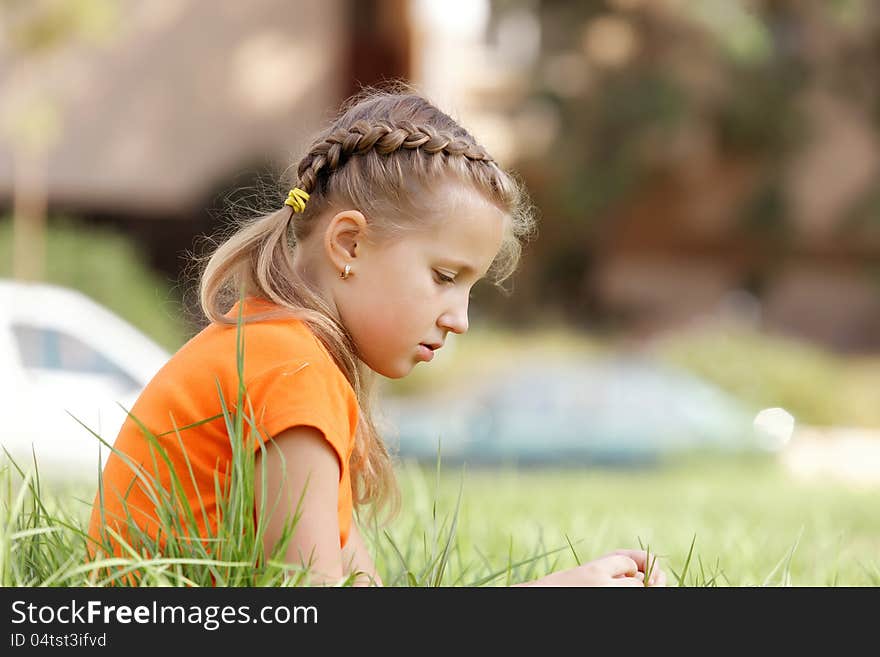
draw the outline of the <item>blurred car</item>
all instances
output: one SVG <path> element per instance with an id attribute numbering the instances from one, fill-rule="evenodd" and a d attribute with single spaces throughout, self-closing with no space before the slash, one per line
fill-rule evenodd
<path id="1" fill-rule="evenodd" d="M 78 291 L 48 284 L 7 280 L 0 280 L 0 389 L 4 420 L 0 435 L 0 445 L 8 451 L 19 465 L 31 467 L 34 452 L 39 472 L 50 472 L 75 477 L 96 475 L 99 465 L 99 442 L 90 429 L 112 444 L 127 414 L 121 406 L 130 409 L 143 388 L 168 359 L 169 354 L 132 325 Z M 105 460 L 109 450 L 102 446 L 101 454 Z"/>
<path id="2" fill-rule="evenodd" d="M 719 450 L 742 451 L 762 449 L 753 432 L 753 411 L 719 388 L 687 372 L 646 359 L 617 357 L 598 360 L 521 365 L 461 396 L 444 399 L 389 399 L 383 407 L 389 445 L 402 458 L 436 463 L 439 454 L 442 463 L 507 464 L 525 465 L 536 464 L 651 464 L 678 450 Z"/>

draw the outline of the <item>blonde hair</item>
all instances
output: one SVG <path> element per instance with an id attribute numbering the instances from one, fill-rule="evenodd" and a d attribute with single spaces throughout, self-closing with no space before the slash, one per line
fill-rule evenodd
<path id="1" fill-rule="evenodd" d="M 534 218 L 522 186 L 508 173 L 504 171 L 464 128 L 417 93 L 400 84 L 387 90 L 368 89 L 347 100 L 335 121 L 316 137 L 297 166 L 297 186 L 311 195 L 303 213 L 294 214 L 288 205 L 237 225 L 234 233 L 209 256 L 199 284 L 200 307 L 211 322 L 230 324 L 236 321 L 224 316 L 243 288 L 245 295 L 264 298 L 284 310 L 247 316 L 249 321 L 292 316 L 305 322 L 331 355 L 352 386 L 359 404 L 359 420 L 350 468 L 355 508 L 372 502 L 372 512 L 388 503 L 391 518 L 398 511 L 399 497 L 391 458 L 373 420 L 377 377 L 358 357 L 352 338 L 322 296 L 321 291 L 296 273 L 293 266 L 294 251 L 314 231 L 320 217 L 333 208 L 357 208 L 366 216 L 374 239 L 396 238 L 432 220 L 421 204 L 437 175 L 452 176 L 480 194 L 509 217 L 500 250 L 486 275 L 505 294 L 509 294 L 500 284 L 515 271 L 521 252 L 521 241 L 534 233 Z"/>

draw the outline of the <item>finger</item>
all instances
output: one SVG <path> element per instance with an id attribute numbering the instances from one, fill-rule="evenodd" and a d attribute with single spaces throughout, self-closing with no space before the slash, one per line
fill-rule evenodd
<path id="1" fill-rule="evenodd" d="M 638 580 L 644 584 L 644 574 L 639 571 L 635 571 L 634 573 L 627 573 L 612 575 L 612 579 L 618 579 L 633 578 Z"/>
<path id="2" fill-rule="evenodd" d="M 630 576 L 634 576 L 639 570 L 637 562 L 627 556 L 617 554 L 613 554 L 606 557 L 601 560 L 607 573 L 613 577 L 623 575 Z"/>
<path id="3" fill-rule="evenodd" d="M 649 578 L 650 585 L 656 585 L 656 584 L 662 575 L 665 579 L 665 575 L 661 567 L 659 558 L 652 556 L 651 559 L 652 564 L 649 564 L 650 577 Z"/>
<path id="4" fill-rule="evenodd" d="M 635 577 L 621 577 L 612 579 L 612 586 L 629 587 L 635 587 L 644 588 L 644 584 L 642 580 L 640 580 Z"/>
<path id="5" fill-rule="evenodd" d="M 656 574 L 652 573 L 651 586 L 665 587 L 667 582 L 667 577 L 665 573 L 662 569 L 658 569 Z"/>
<path id="6" fill-rule="evenodd" d="M 620 554 L 625 555 L 633 559 L 638 565 L 639 571 L 644 572 L 651 571 L 653 577 L 654 572 L 660 571 L 660 558 L 654 553 L 649 554 L 646 550 L 642 550 L 622 549 L 616 551 L 612 554 Z M 653 581 L 653 579 L 648 581 Z"/>
<path id="7" fill-rule="evenodd" d="M 665 586 L 667 580 L 665 572 L 660 567 L 655 565 L 650 574 L 650 577 L 648 578 L 646 586 Z"/>
<path id="8" fill-rule="evenodd" d="M 630 558 L 637 564 L 638 570 L 644 572 L 647 568 L 647 562 L 648 556 L 647 552 L 643 550 L 625 549 L 620 549 L 610 553 L 614 555 L 622 555 Z M 655 559 L 652 554 L 651 560 Z"/>

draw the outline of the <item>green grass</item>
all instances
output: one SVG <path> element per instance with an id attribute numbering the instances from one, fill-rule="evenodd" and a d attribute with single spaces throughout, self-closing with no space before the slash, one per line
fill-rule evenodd
<path id="1" fill-rule="evenodd" d="M 64 498 L 50 497 L 41 485 L 38 462 L 26 471 L 8 455 L 0 480 L 3 491 L 0 507 L 0 583 L 4 586 L 95 586 L 118 585 L 161 586 L 288 586 L 309 582 L 308 568 L 280 561 L 294 530 L 299 509 L 290 514 L 278 540 L 267 556 L 262 539 L 271 504 L 278 503 L 262 491 L 262 505 L 255 510 L 255 477 L 253 457 L 255 448 L 263 452 L 272 447 L 260 441 L 250 402 L 243 384 L 243 335 L 240 313 L 237 338 L 238 395 L 233 410 L 223 397 L 219 380 L 217 387 L 222 413 L 164 434 L 155 435 L 132 414 L 149 444 L 153 464 L 136 464 L 85 426 L 97 440 L 120 456 L 136 476 L 133 485 L 144 491 L 153 507 L 158 533 L 149 535 L 134 522 L 131 509 L 124 505 L 125 537 L 102 518 L 100 537 L 89 536 L 87 525 L 93 495 L 87 490 L 78 496 L 68 492 Z M 214 476 L 214 491 L 217 501 L 215 530 L 207 520 L 205 506 L 193 507 L 181 482 L 194 476 L 184 449 L 186 472 L 173 470 L 166 445 L 177 440 L 183 447 L 180 431 L 223 417 L 231 445 L 232 456 L 228 477 Z M 166 484 L 156 475 L 158 462 L 167 465 L 171 478 Z M 103 480 L 99 471 L 97 485 L 99 501 L 104 499 Z M 199 520 L 205 515 L 206 533 L 199 530 Z M 76 499 L 75 505 L 67 506 L 58 499 Z M 351 576 L 341 583 L 351 583 Z"/>
<path id="2" fill-rule="evenodd" d="M 477 580 L 494 572 L 503 573 L 493 583 L 526 580 L 590 560 L 618 548 L 650 548 L 673 586 L 681 575 L 686 585 L 754 586 L 767 585 L 821 586 L 842 585 L 880 585 L 880 519 L 875 512 L 877 491 L 850 489 L 838 483 L 794 481 L 772 458 L 734 458 L 723 462 L 703 456 L 654 470 L 478 470 L 465 472 L 449 583 Z M 428 563 L 422 543 L 432 546 L 434 505 L 447 510 L 447 518 L 456 506 L 462 472 L 444 471 L 438 479 L 426 469 L 409 464 L 401 469 L 406 507 L 404 517 L 389 533 L 397 545 L 408 546 L 410 559 L 420 565 Z M 378 542 L 382 573 L 395 573 L 394 558 Z M 531 563 L 514 565 L 535 556 Z"/>
<path id="3" fill-rule="evenodd" d="M 879 586 L 880 578 L 880 519 L 875 512 L 876 491 L 849 489 L 839 483 L 794 481 L 771 459 L 734 459 L 723 463 L 703 457 L 654 470 L 486 470 L 436 469 L 405 463 L 399 469 L 404 505 L 401 515 L 387 528 L 365 527 L 364 532 L 386 586 L 505 586 L 578 565 L 618 548 L 648 548 L 672 586 Z M 84 565 L 83 534 L 93 491 L 88 487 L 33 489 L 11 486 L 12 472 L 0 475 L 3 482 L 0 565 L 4 585 L 90 585 L 98 583 Z M 142 584 L 209 585 L 211 574 L 224 585 L 295 585 L 304 581 L 281 568 L 263 568 L 257 577 L 246 563 L 256 555 L 257 535 L 227 548 L 222 557 L 206 552 L 167 556 L 162 560 L 132 560 L 128 565 L 153 572 Z"/>
<path id="4" fill-rule="evenodd" d="M 645 546 L 666 572 L 669 586 L 879 586 L 880 578 L 880 517 L 876 512 L 876 490 L 852 490 L 836 483 L 795 481 L 770 457 L 730 457 L 722 461 L 704 455 L 687 457 L 655 469 L 464 470 L 401 464 L 399 469 L 404 505 L 401 516 L 388 528 L 362 528 L 384 583 L 401 586 L 502 586 L 530 580 L 589 561 L 615 549 Z M 39 467 L 0 466 L 0 583 L 4 586 L 87 586 L 134 583 L 147 586 L 292 586 L 308 582 L 308 572 L 280 559 L 295 528 L 295 516 L 269 558 L 263 558 L 263 530 L 266 508 L 257 509 L 257 524 L 253 522 L 255 478 L 251 451 L 243 448 L 243 428 L 255 426 L 249 412 L 235 413 L 225 404 L 222 411 L 233 448 L 232 478 L 216 482 L 223 505 L 217 532 L 203 541 L 169 540 L 163 551 L 131 524 L 132 541 L 121 558 L 88 563 L 86 526 L 96 485 L 71 488 L 39 480 Z M 166 536 L 193 535 L 197 510 L 190 508 L 178 482 L 191 473 L 179 472 L 169 488 L 160 487 L 144 473 L 142 483 L 150 489 Z M 161 443 L 148 433 L 158 459 L 163 458 Z M 235 408 L 246 409 L 241 388 Z M 504 345 L 481 344 L 502 354 Z M 244 366 L 238 351 L 239 373 Z M 339 583 L 352 584 L 352 576 Z"/>

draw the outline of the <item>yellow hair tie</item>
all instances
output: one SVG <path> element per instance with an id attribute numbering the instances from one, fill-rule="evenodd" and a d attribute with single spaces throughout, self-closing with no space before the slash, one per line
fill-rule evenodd
<path id="1" fill-rule="evenodd" d="M 294 188 L 290 190 L 287 200 L 283 203 L 292 207 L 295 214 L 298 213 L 304 212 L 306 202 L 309 198 L 309 194 L 303 190 L 298 188 Z"/>

